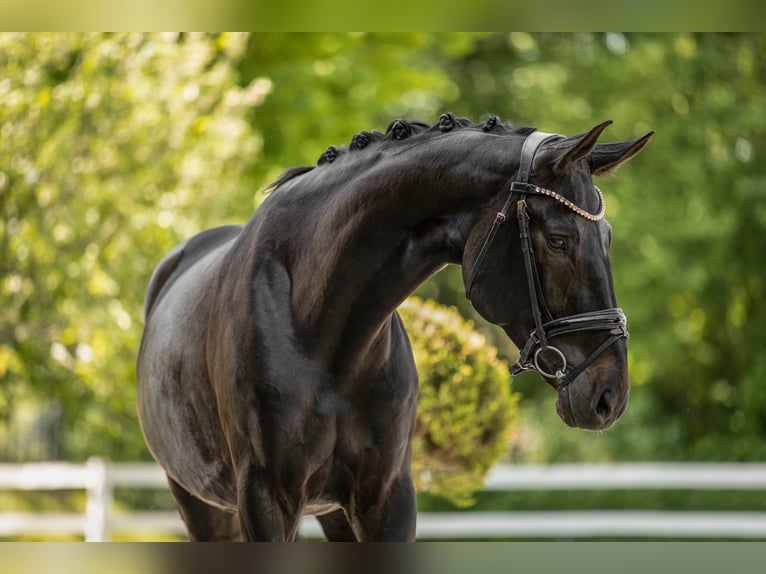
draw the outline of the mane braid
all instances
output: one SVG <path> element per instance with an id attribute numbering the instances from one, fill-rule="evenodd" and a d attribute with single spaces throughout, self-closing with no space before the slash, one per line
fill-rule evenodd
<path id="1" fill-rule="evenodd" d="M 450 112 L 446 112 L 431 126 L 422 121 L 414 120 L 397 119 L 390 122 L 386 130 L 385 134 L 375 130 L 358 132 L 353 138 L 348 147 L 329 146 L 321 155 L 317 162 L 320 166 L 329 164 L 342 155 L 356 152 L 367 147 L 386 141 L 398 141 L 435 132 L 445 132 L 460 129 L 480 129 L 484 132 L 493 132 L 499 134 L 517 134 L 525 137 L 537 130 L 533 127 L 514 128 L 511 123 L 502 123 L 498 116 L 490 115 L 480 123 L 474 123 L 470 119 L 456 116 Z M 316 166 L 302 166 L 288 169 L 273 182 L 266 187 L 266 191 L 272 191 L 291 180 L 313 170 Z"/>

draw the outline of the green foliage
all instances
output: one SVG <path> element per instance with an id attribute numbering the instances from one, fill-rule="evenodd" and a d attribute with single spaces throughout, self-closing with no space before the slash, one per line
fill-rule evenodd
<path id="1" fill-rule="evenodd" d="M 222 216 L 219 197 L 231 194 L 261 145 L 246 118 L 246 112 L 263 99 L 263 85 L 235 86 L 233 67 L 244 51 L 246 36 L 156 35 L 0 34 L 0 254 L 0 414 L 5 421 L 18 423 L 26 411 L 55 413 L 47 438 L 55 443 L 48 456 L 82 459 L 97 453 L 114 459 L 146 456 L 135 416 L 134 364 L 141 330 L 143 293 L 153 267 L 176 242 Z M 0 454 L 4 458 L 29 458 L 23 437 L 6 432 Z"/>
<path id="2" fill-rule="evenodd" d="M 409 332 L 420 381 L 417 424 L 413 453 L 413 471 L 417 489 L 448 498 L 458 505 L 470 505 L 472 493 L 481 488 L 485 474 L 507 451 L 510 427 L 516 415 L 517 395 L 510 391 L 510 377 L 506 363 L 498 358 L 496 349 L 464 319 L 453 309 L 412 296 L 398 309 Z"/>

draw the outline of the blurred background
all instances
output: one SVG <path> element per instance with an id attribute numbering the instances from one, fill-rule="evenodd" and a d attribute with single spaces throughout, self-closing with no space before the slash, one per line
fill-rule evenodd
<path id="1" fill-rule="evenodd" d="M 457 444 L 461 429 L 440 440 L 445 453 L 460 450 L 472 475 L 455 490 L 420 497 L 423 509 L 477 503 L 469 495 L 494 462 L 533 463 L 645 461 L 766 461 L 766 334 L 763 257 L 766 225 L 766 36 L 759 34 L 518 33 L 286 34 L 0 34 L 0 42 L 0 462 L 83 461 L 95 455 L 111 461 L 149 461 L 135 412 L 135 360 L 142 327 L 143 295 L 153 267 L 173 245 L 207 226 L 245 222 L 263 199 L 263 188 L 287 167 L 314 164 L 326 146 L 347 144 L 357 130 L 382 130 L 398 116 L 434 122 L 446 110 L 479 121 L 492 113 L 511 123 L 569 135 L 582 133 L 605 119 L 615 120 L 603 139 L 616 142 L 657 130 L 648 147 L 611 179 L 597 182 L 606 195 L 608 218 L 613 227 L 612 261 L 617 299 L 629 318 L 632 392 L 629 410 L 612 430 L 594 434 L 567 428 L 554 413 L 554 394 L 535 373 L 510 381 L 504 369 L 482 388 L 504 420 L 487 422 L 498 432 L 491 452 L 477 453 Z M 418 310 L 439 303 L 460 331 L 479 331 L 490 354 L 477 360 L 514 362 L 518 352 L 499 331 L 479 320 L 465 298 L 459 268 L 447 268 L 418 289 Z M 446 396 L 426 420 L 443 417 L 454 425 L 455 396 Z M 477 351 L 459 343 L 444 361 L 472 365 Z M 418 315 L 412 311 L 410 335 L 420 340 Z M 425 350 L 435 344 L 423 335 Z"/>

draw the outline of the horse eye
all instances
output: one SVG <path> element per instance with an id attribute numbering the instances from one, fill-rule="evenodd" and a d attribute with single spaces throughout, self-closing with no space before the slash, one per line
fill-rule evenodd
<path id="1" fill-rule="evenodd" d="M 556 236 L 552 236 L 547 238 L 547 242 L 549 247 L 553 250 L 560 251 L 566 251 L 567 243 L 566 239 L 562 237 Z"/>

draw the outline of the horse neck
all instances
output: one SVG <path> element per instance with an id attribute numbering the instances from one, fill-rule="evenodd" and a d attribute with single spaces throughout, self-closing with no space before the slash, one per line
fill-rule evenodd
<path id="1" fill-rule="evenodd" d="M 423 281 L 447 264 L 460 262 L 468 233 L 486 204 L 501 191 L 517 169 L 518 146 L 521 139 L 477 133 L 463 140 L 460 150 L 445 134 L 439 142 L 432 141 L 419 156 L 415 145 L 390 156 L 376 157 L 375 153 L 345 156 L 335 164 L 323 166 L 301 177 L 293 187 L 277 192 L 304 202 L 301 212 L 307 215 L 294 221 L 291 262 L 293 316 L 313 355 L 334 370 L 342 370 L 364 355 L 372 361 L 381 359 L 373 349 L 388 349 L 392 312 Z"/>

